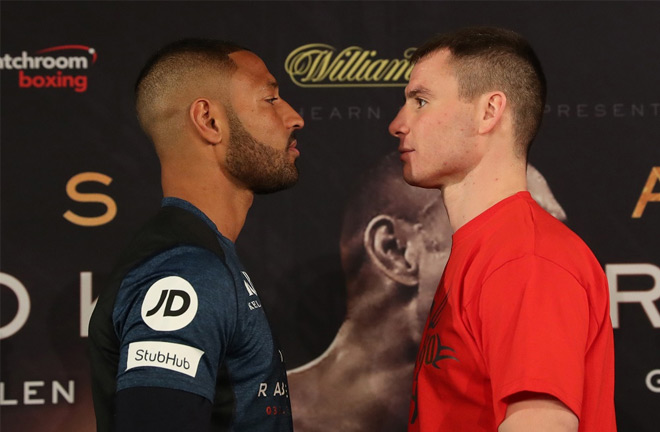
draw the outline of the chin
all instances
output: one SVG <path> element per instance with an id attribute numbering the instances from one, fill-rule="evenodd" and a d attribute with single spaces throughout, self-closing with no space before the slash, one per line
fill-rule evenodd
<path id="1" fill-rule="evenodd" d="M 405 171 L 404 174 L 404 179 L 406 183 L 412 186 L 417 187 L 430 189 L 434 188 L 438 188 L 435 185 L 425 181 L 422 179 L 417 179 L 411 176 L 406 176 Z"/>
<path id="2" fill-rule="evenodd" d="M 403 178 L 406 183 L 412 186 L 419 186 L 418 181 L 406 167 L 404 165 L 403 174 Z"/>

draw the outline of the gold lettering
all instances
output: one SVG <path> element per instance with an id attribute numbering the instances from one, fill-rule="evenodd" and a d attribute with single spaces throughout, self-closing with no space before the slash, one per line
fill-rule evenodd
<path id="1" fill-rule="evenodd" d="M 387 61 L 387 60 L 380 59 L 373 62 L 367 69 L 366 74 L 369 80 L 374 81 L 380 81 L 383 77 L 383 72 L 387 66 L 396 60 Z"/>
<path id="2" fill-rule="evenodd" d="M 328 65 L 332 55 L 332 53 L 328 51 L 319 53 L 316 57 L 312 66 L 310 72 L 302 81 L 305 82 L 309 81 L 316 82 L 324 80 L 328 72 Z"/>
<path id="3" fill-rule="evenodd" d="M 356 80 L 359 81 L 368 81 L 369 79 L 364 73 L 365 71 L 369 66 L 372 62 L 371 60 L 366 60 L 363 65 L 362 64 L 356 75 Z M 369 55 L 369 57 L 373 57 L 376 53 L 376 51 L 368 51 Z"/>
<path id="4" fill-rule="evenodd" d="M 352 53 L 355 49 L 359 49 L 359 47 L 348 47 L 338 54 L 336 58 L 332 63 L 330 67 L 331 71 L 329 75 L 329 81 L 336 81 L 346 68 L 346 61 L 341 58 L 347 58 L 351 57 Z M 354 60 L 354 56 L 348 60 L 348 64 L 352 63 Z"/>
<path id="5" fill-rule="evenodd" d="M 405 73 L 407 69 L 410 64 L 409 60 L 392 60 L 392 62 L 388 65 L 387 72 L 383 80 L 393 80 L 395 81 L 400 79 L 401 75 Z M 408 81 L 409 77 L 408 75 L 405 80 Z"/>
<path id="6" fill-rule="evenodd" d="M 296 85 L 303 87 L 404 87 L 409 79 L 413 66 L 410 62 L 410 57 L 416 48 L 409 48 L 404 51 L 403 59 L 387 59 L 377 58 L 377 51 L 364 49 L 358 46 L 350 46 L 337 53 L 337 48 L 326 44 L 315 43 L 301 46 L 292 51 L 285 60 L 285 70 Z"/>
<path id="7" fill-rule="evenodd" d="M 108 195 L 91 193 L 80 193 L 77 189 L 78 185 L 85 182 L 97 182 L 109 186 L 113 179 L 101 173 L 90 172 L 86 172 L 75 175 L 67 182 L 66 189 L 67 195 L 73 200 L 79 202 L 95 202 L 104 204 L 107 210 L 102 216 L 90 217 L 80 216 L 68 210 L 64 213 L 63 217 L 71 223 L 82 226 L 98 226 L 106 224 L 113 220 L 117 213 L 117 206 L 114 200 Z"/>
<path id="8" fill-rule="evenodd" d="M 300 86 L 306 86 L 296 79 L 296 77 L 302 76 L 301 82 L 306 82 L 312 80 L 315 75 L 319 75 L 317 69 L 323 56 L 331 55 L 334 50 L 333 46 L 322 44 L 309 44 L 300 47 L 290 53 L 285 62 L 285 69 L 292 79 L 294 83 Z"/>
<path id="9" fill-rule="evenodd" d="M 351 53 L 351 57 L 334 80 L 331 78 L 332 81 L 344 81 L 347 72 L 360 55 L 360 47 L 349 47 L 344 51 L 354 51 Z"/>
<path id="10" fill-rule="evenodd" d="M 348 73 L 346 78 L 348 81 L 352 81 L 356 80 L 355 74 L 356 70 L 360 67 L 365 60 L 370 54 L 370 52 L 368 51 L 365 51 L 361 52 L 360 56 L 354 65 Z"/>
<path id="11" fill-rule="evenodd" d="M 415 46 L 407 49 L 404 53 L 404 57 L 407 61 L 407 64 L 405 69 L 404 78 L 406 82 L 408 82 L 413 68 L 409 61 L 410 59 L 416 50 Z"/>
<path id="12" fill-rule="evenodd" d="M 380 79 L 379 77 L 384 69 L 389 63 L 387 60 L 380 59 L 373 62 L 369 66 L 366 70 L 365 74 L 365 78 L 370 81 L 379 81 Z"/>
<path id="13" fill-rule="evenodd" d="M 660 193 L 653 193 L 654 186 L 660 179 L 660 167 L 653 167 L 646 183 L 642 191 L 641 195 L 633 212 L 632 218 L 639 218 L 642 216 L 646 206 L 650 202 L 660 202 Z"/>

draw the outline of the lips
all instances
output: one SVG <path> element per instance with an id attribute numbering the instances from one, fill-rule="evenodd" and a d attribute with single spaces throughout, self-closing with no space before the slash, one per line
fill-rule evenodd
<path id="1" fill-rule="evenodd" d="M 300 155 L 300 153 L 298 149 L 296 148 L 297 144 L 297 140 L 294 138 L 295 139 L 290 139 L 287 148 L 287 152 L 291 153 L 292 154 L 296 157 Z"/>
<path id="2" fill-rule="evenodd" d="M 406 147 L 400 146 L 399 146 L 398 150 L 400 154 L 400 160 L 403 161 L 407 160 L 412 152 L 414 152 L 414 149 Z"/>
<path id="3" fill-rule="evenodd" d="M 290 135 L 288 141 L 289 147 L 295 147 L 296 145 L 297 139 L 295 131 L 293 131 Z"/>

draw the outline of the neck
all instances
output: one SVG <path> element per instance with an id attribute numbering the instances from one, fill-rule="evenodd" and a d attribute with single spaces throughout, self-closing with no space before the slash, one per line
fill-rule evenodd
<path id="1" fill-rule="evenodd" d="M 452 229 L 456 232 L 461 227 L 498 202 L 519 192 L 527 190 L 526 179 L 526 162 L 513 158 L 506 160 L 490 161 L 485 157 L 481 163 L 466 175 L 461 181 L 442 187 L 443 197 Z"/>
<path id="2" fill-rule="evenodd" d="M 253 194 L 250 190 L 239 188 L 217 170 L 204 170 L 202 166 L 197 170 L 183 170 L 163 164 L 161 177 L 164 196 L 181 198 L 196 206 L 211 219 L 222 234 L 231 241 L 235 242 L 244 224 L 249 209 L 253 201 Z"/>

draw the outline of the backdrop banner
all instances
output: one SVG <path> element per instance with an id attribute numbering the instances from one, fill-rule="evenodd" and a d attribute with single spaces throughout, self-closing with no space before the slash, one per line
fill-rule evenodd
<path id="1" fill-rule="evenodd" d="M 608 276 L 616 347 L 616 409 L 619 431 L 657 431 L 660 423 L 660 155 L 660 81 L 659 52 L 660 2 L 177 2 L 45 2 L 0 2 L 0 65 L 1 113 L 0 430 L 7 432 L 95 431 L 86 348 L 88 320 L 113 264 L 135 230 L 160 208 L 159 163 L 134 114 L 133 85 L 145 60 L 162 45 L 188 36 L 234 40 L 260 55 L 279 82 L 281 94 L 306 121 L 298 136 L 300 182 L 289 191 L 256 197 L 236 246 L 270 319 L 290 371 L 289 388 L 297 431 L 402 431 L 406 426 L 414 362 L 426 313 L 444 265 L 450 242 L 443 213 L 431 214 L 434 223 L 421 221 L 429 200 L 438 200 L 438 194 L 401 185 L 396 139 L 386 130 L 404 100 L 403 93 L 411 68 L 408 58 L 417 46 L 432 35 L 467 25 L 502 25 L 527 37 L 542 61 L 550 88 L 543 123 L 531 151 L 530 186 L 536 199 L 582 237 L 592 249 Z M 418 213 L 421 233 L 432 248 L 421 259 L 414 283 L 400 284 L 390 273 L 376 271 L 366 245 L 371 221 L 380 216 L 403 218 Z"/>

